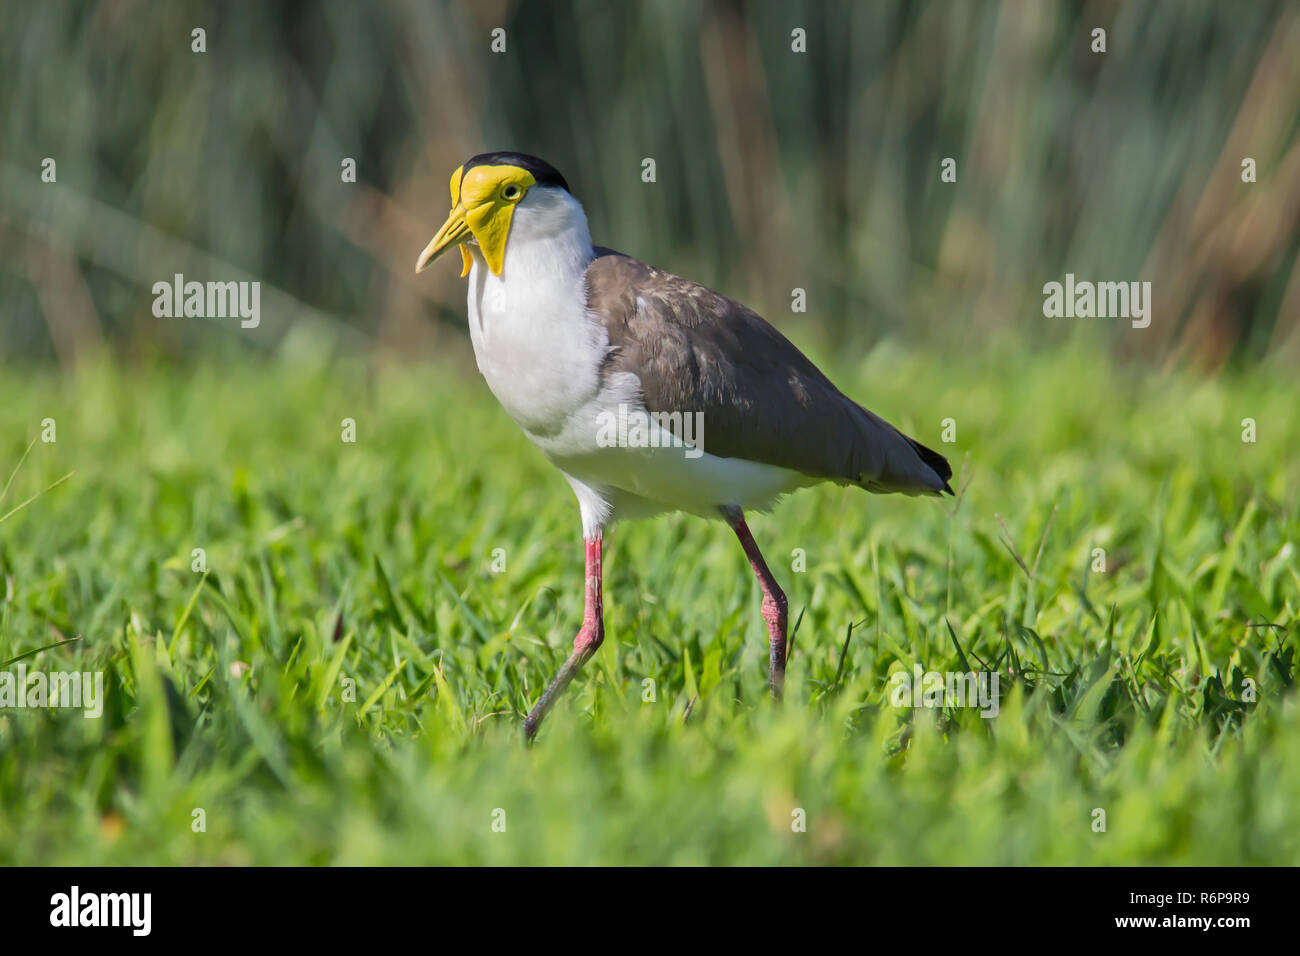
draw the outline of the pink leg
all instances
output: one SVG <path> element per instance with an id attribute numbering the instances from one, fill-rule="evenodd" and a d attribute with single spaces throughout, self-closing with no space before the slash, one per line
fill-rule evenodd
<path id="1" fill-rule="evenodd" d="M 723 513 L 736 534 L 757 577 L 763 594 L 761 612 L 769 631 L 770 659 L 769 683 L 773 699 L 781 700 L 785 673 L 788 617 L 788 603 L 786 597 L 773 576 L 744 520 L 742 511 L 738 508 L 724 508 Z"/>
<path id="2" fill-rule="evenodd" d="M 602 644 L 604 635 L 602 597 L 602 537 L 585 538 L 585 604 L 583 624 L 575 639 L 573 652 L 543 693 L 525 721 L 525 734 L 528 739 L 533 739 L 543 718 L 580 669 Z"/>

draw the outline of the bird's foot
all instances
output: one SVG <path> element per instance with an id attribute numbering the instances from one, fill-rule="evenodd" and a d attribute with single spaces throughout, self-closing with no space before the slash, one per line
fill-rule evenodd
<path id="1" fill-rule="evenodd" d="M 603 642 L 604 635 L 603 620 L 585 621 L 574 641 L 574 650 L 547 687 L 526 719 L 524 729 L 526 738 L 531 740 L 535 737 L 538 727 L 550 709 L 589 658 L 594 655 Z"/>
<path id="2" fill-rule="evenodd" d="M 764 596 L 761 613 L 768 626 L 770 654 L 769 671 L 769 685 L 772 698 L 778 702 L 782 701 L 787 655 L 788 613 L 788 602 L 783 592 L 778 590 Z"/>

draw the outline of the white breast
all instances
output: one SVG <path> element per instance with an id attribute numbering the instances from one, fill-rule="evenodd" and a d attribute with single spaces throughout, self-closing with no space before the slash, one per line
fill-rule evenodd
<path id="1" fill-rule="evenodd" d="M 467 302 L 470 333 L 478 367 L 500 404 L 547 457 L 565 473 L 577 493 L 587 534 L 619 517 L 634 517 L 678 509 L 716 518 L 719 504 L 764 509 L 779 495 L 810 482 L 808 478 L 786 469 L 708 454 L 707 420 L 702 444 L 705 454 L 688 455 L 664 441 L 651 448 L 611 447 L 600 440 L 604 421 L 622 407 L 640 407 L 640 382 L 632 375 L 618 375 L 602 384 L 601 370 L 610 345 L 603 325 L 586 312 L 585 269 L 594 256 L 581 207 L 567 194 L 548 189 L 533 203 L 533 193 L 516 209 L 501 276 L 493 275 L 474 245 Z"/>
<path id="2" fill-rule="evenodd" d="M 599 388 L 599 369 L 608 345 L 604 330 L 589 321 L 581 306 L 584 297 L 579 278 L 576 287 L 572 277 L 548 276 L 521 281 L 508 267 L 501 277 L 492 275 L 476 252 L 476 263 L 471 272 L 468 302 L 470 334 L 479 370 L 502 406 L 533 440 L 547 440 L 562 432 L 574 414 L 594 398 Z"/>

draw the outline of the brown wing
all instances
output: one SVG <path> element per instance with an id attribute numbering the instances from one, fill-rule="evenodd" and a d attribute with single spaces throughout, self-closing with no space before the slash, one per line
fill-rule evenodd
<path id="1" fill-rule="evenodd" d="M 951 469 L 944 457 L 909 438 L 883 420 L 846 397 L 784 336 L 749 308 L 700 285 L 611 250 L 599 249 L 586 274 L 589 311 L 606 326 L 611 346 L 603 374 L 630 372 L 640 378 L 645 405 L 650 412 L 704 413 L 703 449 L 712 455 L 769 463 L 815 477 L 860 485 L 875 492 L 950 493 Z"/>

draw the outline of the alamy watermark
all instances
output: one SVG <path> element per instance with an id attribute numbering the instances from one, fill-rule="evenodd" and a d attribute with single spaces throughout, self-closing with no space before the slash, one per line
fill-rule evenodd
<path id="1" fill-rule="evenodd" d="M 50 925 L 54 927 L 118 927 L 131 929 L 133 936 L 150 936 L 152 894 L 148 892 L 97 893 L 81 891 L 80 886 L 72 885 L 69 893 L 56 893 L 51 898 Z"/>
<path id="2" fill-rule="evenodd" d="M 104 699 L 103 672 L 74 672 L 55 671 L 48 673 L 37 671 L 29 672 L 24 664 L 19 663 L 14 671 L 0 671 L 0 709 L 72 708 L 81 709 L 85 718 L 94 719 L 102 716 Z"/>
<path id="3" fill-rule="evenodd" d="M 1094 282 L 1085 280 L 1077 281 L 1073 273 L 1067 273 L 1064 283 L 1049 280 L 1043 287 L 1043 315 L 1049 318 L 1129 318 L 1133 328 L 1147 328 L 1151 323 L 1151 282 Z"/>
<path id="4" fill-rule="evenodd" d="M 979 707 L 981 718 L 995 718 L 999 712 L 999 675 L 996 671 L 964 672 L 923 671 L 918 663 L 911 673 L 904 671 L 895 672 L 891 678 L 890 702 L 894 707 L 923 708 L 948 708 Z"/>
<path id="5" fill-rule="evenodd" d="M 599 447 L 654 448 L 664 447 L 685 448 L 684 456 L 690 460 L 703 456 L 704 412 L 649 412 L 645 409 L 621 403 L 615 411 L 606 410 L 598 413 L 596 442 Z"/>
<path id="6" fill-rule="evenodd" d="M 155 297 L 152 310 L 155 317 L 162 318 L 196 317 L 201 318 L 240 318 L 242 328 L 256 328 L 260 323 L 260 281 L 201 282 L 185 280 L 183 274 L 174 274 L 172 282 L 162 281 L 154 283 L 152 290 Z"/>

